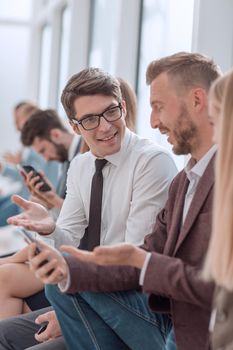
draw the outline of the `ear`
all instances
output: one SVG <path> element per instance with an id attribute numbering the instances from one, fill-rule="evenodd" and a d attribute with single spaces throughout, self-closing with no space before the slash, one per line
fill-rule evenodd
<path id="1" fill-rule="evenodd" d="M 202 111 L 205 108 L 207 108 L 208 102 L 208 96 L 206 90 L 202 88 L 196 88 L 192 89 L 192 105 L 195 111 L 198 112 Z"/>
<path id="2" fill-rule="evenodd" d="M 62 140 L 63 134 L 63 133 L 60 129 L 56 128 L 55 128 L 51 130 L 50 133 L 50 137 L 52 141 L 58 143 Z"/>
<path id="3" fill-rule="evenodd" d="M 81 133 L 79 127 L 77 125 L 73 124 L 71 120 L 69 120 L 69 123 L 73 130 L 76 134 L 81 135 Z"/>
<path id="4" fill-rule="evenodd" d="M 121 103 L 122 108 L 122 112 L 124 119 L 126 117 L 127 113 L 126 103 L 125 100 L 122 100 Z"/>

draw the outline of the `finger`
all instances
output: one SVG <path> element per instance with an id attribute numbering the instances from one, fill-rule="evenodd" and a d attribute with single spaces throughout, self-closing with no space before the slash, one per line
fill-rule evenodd
<path id="1" fill-rule="evenodd" d="M 60 282 L 65 278 L 67 277 L 65 270 L 64 270 L 59 266 L 57 266 L 57 262 L 54 262 L 54 266 L 56 266 L 51 270 L 53 271 L 46 276 L 48 277 L 45 277 L 44 282 L 46 284 L 56 284 Z M 52 267 L 52 264 L 51 265 Z"/>
<path id="2" fill-rule="evenodd" d="M 13 195 L 12 197 L 11 195 L 11 201 L 17 205 L 21 207 L 21 208 L 26 210 L 29 209 L 30 202 L 21 197 L 22 196 L 17 195 Z"/>
<path id="3" fill-rule="evenodd" d="M 28 182 L 31 187 L 35 188 L 35 187 L 37 183 L 37 182 L 41 180 L 39 176 L 32 176 L 29 180 Z M 30 176 L 30 172 L 29 175 L 27 176 Z"/>
<path id="4" fill-rule="evenodd" d="M 48 313 L 45 313 L 40 315 L 35 319 L 35 323 L 37 324 L 40 324 L 44 322 L 48 322 L 49 320 Z"/>
<path id="5" fill-rule="evenodd" d="M 116 249 L 111 247 L 106 247 L 98 246 L 100 247 L 96 247 L 93 252 L 94 252 L 96 256 L 107 255 L 109 255 L 115 252 Z"/>
<path id="6" fill-rule="evenodd" d="M 40 278 L 38 279 L 44 279 L 42 280 L 46 283 L 50 283 L 49 282 L 45 282 L 45 280 L 48 281 L 51 276 L 55 270 L 56 271 L 57 271 L 59 266 L 58 263 L 57 259 L 53 259 L 43 264 L 43 266 L 36 270 L 36 277 Z M 55 274 L 58 275 L 58 274 L 59 273 Z"/>
<path id="7" fill-rule="evenodd" d="M 60 247 L 60 249 L 61 251 L 66 252 L 75 257 L 83 261 L 95 261 L 94 253 L 86 251 L 77 249 L 71 246 L 68 246 L 64 245 Z"/>
<path id="8" fill-rule="evenodd" d="M 37 272 L 41 267 L 42 266 L 46 266 L 49 261 L 50 255 L 48 250 L 43 250 L 42 252 L 35 255 L 35 251 L 32 247 L 33 251 L 32 249 L 31 251 L 29 247 L 29 254 L 30 268 L 32 271 Z"/>
<path id="9" fill-rule="evenodd" d="M 28 248 L 28 259 L 30 260 L 35 257 L 36 253 L 36 243 L 33 243 L 29 245 Z"/>
<path id="10" fill-rule="evenodd" d="M 34 187 L 35 191 L 39 193 L 41 192 L 40 189 L 43 185 L 44 183 L 40 181 L 41 182 L 37 182 Z"/>
<path id="11" fill-rule="evenodd" d="M 50 333 L 48 327 L 41 333 L 39 334 L 36 333 L 35 335 L 35 339 L 39 342 L 44 342 L 50 339 Z"/>
<path id="12" fill-rule="evenodd" d="M 7 219 L 8 224 L 11 224 L 17 226 L 24 226 L 22 227 L 29 229 L 27 230 L 31 230 L 28 228 L 31 226 L 31 222 L 27 219 L 24 219 L 24 217 L 12 217 Z"/>

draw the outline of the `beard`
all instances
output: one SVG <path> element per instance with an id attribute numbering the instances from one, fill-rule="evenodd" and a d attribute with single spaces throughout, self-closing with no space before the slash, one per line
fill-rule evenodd
<path id="1" fill-rule="evenodd" d="M 63 163 L 64 162 L 68 160 L 68 151 L 64 146 L 64 145 L 53 143 L 55 142 L 51 141 L 54 146 L 56 153 L 56 159 L 53 159 Z"/>
<path id="2" fill-rule="evenodd" d="M 197 127 L 195 125 L 192 121 L 189 113 L 187 108 L 185 104 L 181 105 L 181 110 L 173 129 L 173 135 L 175 142 L 173 146 L 173 152 L 177 155 L 185 155 L 193 152 L 193 151 L 198 145 L 199 140 Z"/>

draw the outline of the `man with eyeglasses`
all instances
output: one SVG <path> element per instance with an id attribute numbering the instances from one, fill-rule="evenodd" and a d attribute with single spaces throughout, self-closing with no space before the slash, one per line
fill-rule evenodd
<path id="1" fill-rule="evenodd" d="M 77 156 L 71 163 L 68 175 L 66 198 L 56 225 L 44 209 L 33 203 L 25 201 L 17 196 L 13 198 L 14 202 L 24 209 L 24 213 L 20 216 L 10 218 L 9 222 L 26 228 L 55 239 L 56 246 L 65 243 L 77 246 L 81 245 L 90 250 L 96 245 L 110 245 L 120 242 L 127 242 L 136 245 L 142 244 L 145 235 L 152 231 L 157 214 L 166 201 L 169 184 L 175 175 L 177 170 L 171 156 L 163 148 L 148 140 L 141 138 L 126 128 L 125 121 L 127 107 L 121 95 L 119 82 L 109 74 L 97 68 L 88 68 L 73 76 L 68 82 L 62 94 L 62 102 L 74 131 L 82 136 L 90 148 L 90 152 Z M 6 340 L 8 349 L 27 348 L 33 345 L 43 347 L 43 344 L 34 345 L 59 336 L 60 332 L 55 320 L 53 312 L 49 312 L 49 316 L 43 318 L 43 310 L 9 320 L 11 326 L 5 328 L 3 321 L 0 326 L 1 337 L 0 342 L 0 349 L 4 349 Z M 98 208 L 94 205 L 94 214 L 91 209 L 92 185 L 96 162 L 105 159 L 102 171 L 103 182 L 101 223 L 99 240 L 90 243 L 92 236 L 89 231 L 94 232 L 97 225 Z M 64 344 L 60 338 L 44 344 L 43 348 L 64 349 Z M 48 328 L 34 339 L 34 333 L 38 331 L 40 325 L 33 322 L 39 314 L 38 323 L 49 321 Z M 97 223 L 91 223 L 93 216 Z"/>

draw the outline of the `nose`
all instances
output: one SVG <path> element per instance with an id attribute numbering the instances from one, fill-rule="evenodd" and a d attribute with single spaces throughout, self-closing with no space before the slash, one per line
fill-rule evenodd
<path id="1" fill-rule="evenodd" d="M 110 129 L 111 127 L 111 123 L 104 119 L 106 118 L 102 117 L 100 119 L 100 123 L 98 129 L 102 131 L 105 131 Z"/>
<path id="2" fill-rule="evenodd" d="M 161 122 L 158 116 L 155 112 L 151 112 L 150 121 L 151 127 L 154 129 L 159 128 L 159 127 L 161 123 Z"/>

